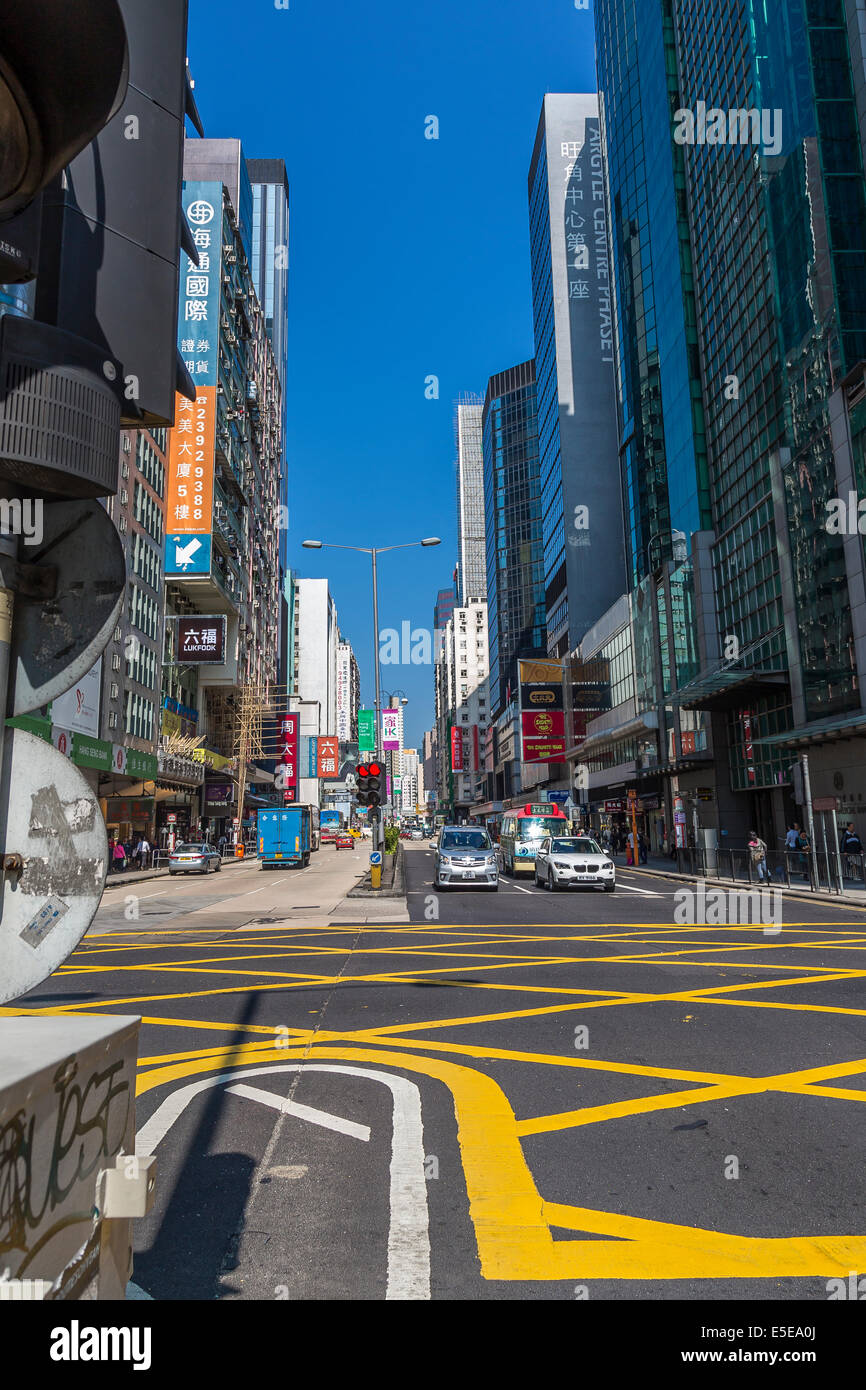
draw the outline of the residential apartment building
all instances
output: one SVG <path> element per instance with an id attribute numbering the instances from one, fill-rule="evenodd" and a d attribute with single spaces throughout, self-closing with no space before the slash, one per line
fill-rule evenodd
<path id="1" fill-rule="evenodd" d="M 455 608 L 445 627 L 441 652 L 434 668 L 436 683 L 437 733 L 439 756 L 437 791 L 439 808 L 457 817 L 470 815 L 472 806 L 481 795 L 483 775 L 482 753 L 490 720 L 488 679 L 489 659 L 486 603 L 473 603 Z"/>

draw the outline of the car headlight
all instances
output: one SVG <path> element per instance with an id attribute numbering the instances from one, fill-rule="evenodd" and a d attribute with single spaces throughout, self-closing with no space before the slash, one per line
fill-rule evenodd
<path id="1" fill-rule="evenodd" d="M 565 862 L 553 861 L 554 867 L 561 869 L 567 869 L 573 866 Z"/>
<path id="2" fill-rule="evenodd" d="M 440 855 L 440 865 L 450 866 L 452 861 L 449 856 L 445 855 Z"/>
<path id="3" fill-rule="evenodd" d="M 607 868 L 613 868 L 614 866 L 612 861 L 603 861 L 602 867 Z"/>

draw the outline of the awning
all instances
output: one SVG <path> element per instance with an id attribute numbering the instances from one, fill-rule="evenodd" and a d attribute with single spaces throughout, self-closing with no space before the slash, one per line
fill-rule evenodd
<path id="1" fill-rule="evenodd" d="M 783 733 L 752 739 L 755 744 L 789 747 L 823 744 L 862 736 L 866 736 L 866 712 L 862 711 L 851 715 L 827 718 Z"/>
<path id="2" fill-rule="evenodd" d="M 759 669 L 744 671 L 740 669 L 718 671 L 697 678 L 681 689 L 667 697 L 668 702 L 687 708 L 702 708 L 722 710 L 739 707 L 751 697 L 789 687 L 789 678 L 786 672 Z"/>

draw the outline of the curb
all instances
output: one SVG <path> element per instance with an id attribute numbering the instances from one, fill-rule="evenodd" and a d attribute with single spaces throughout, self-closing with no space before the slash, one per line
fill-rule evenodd
<path id="1" fill-rule="evenodd" d="M 675 873 L 671 871 L 617 865 L 617 869 L 624 868 L 627 872 L 684 883 L 703 883 L 728 889 L 737 888 L 743 891 L 758 891 L 762 888 L 770 888 L 796 900 L 808 901 L 846 906 L 850 909 L 866 910 L 866 902 L 845 902 L 845 895 L 839 895 L 794 888 L 772 884 L 747 883 L 729 879 L 715 878 L 703 875 Z"/>
<path id="2" fill-rule="evenodd" d="M 405 876 L 403 847 L 398 843 L 397 850 L 394 856 L 394 866 L 391 887 L 375 890 L 369 887 L 370 873 L 369 867 L 358 884 L 346 894 L 346 898 L 369 898 L 373 899 L 390 898 L 405 898 Z"/>
<path id="3" fill-rule="evenodd" d="M 112 873 L 108 875 L 105 885 L 105 890 L 125 884 L 144 883 L 169 876 L 169 870 L 165 868 L 160 868 L 155 870 Z M 242 859 L 230 859 L 222 861 L 222 868 L 233 867 L 250 862 L 258 856 L 249 856 Z"/>

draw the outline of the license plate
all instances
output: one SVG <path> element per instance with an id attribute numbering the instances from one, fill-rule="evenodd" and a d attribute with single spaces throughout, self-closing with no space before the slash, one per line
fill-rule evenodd
<path id="1" fill-rule="evenodd" d="M 278 859 L 284 858 L 283 857 L 282 853 L 276 853 L 274 857 Z"/>

